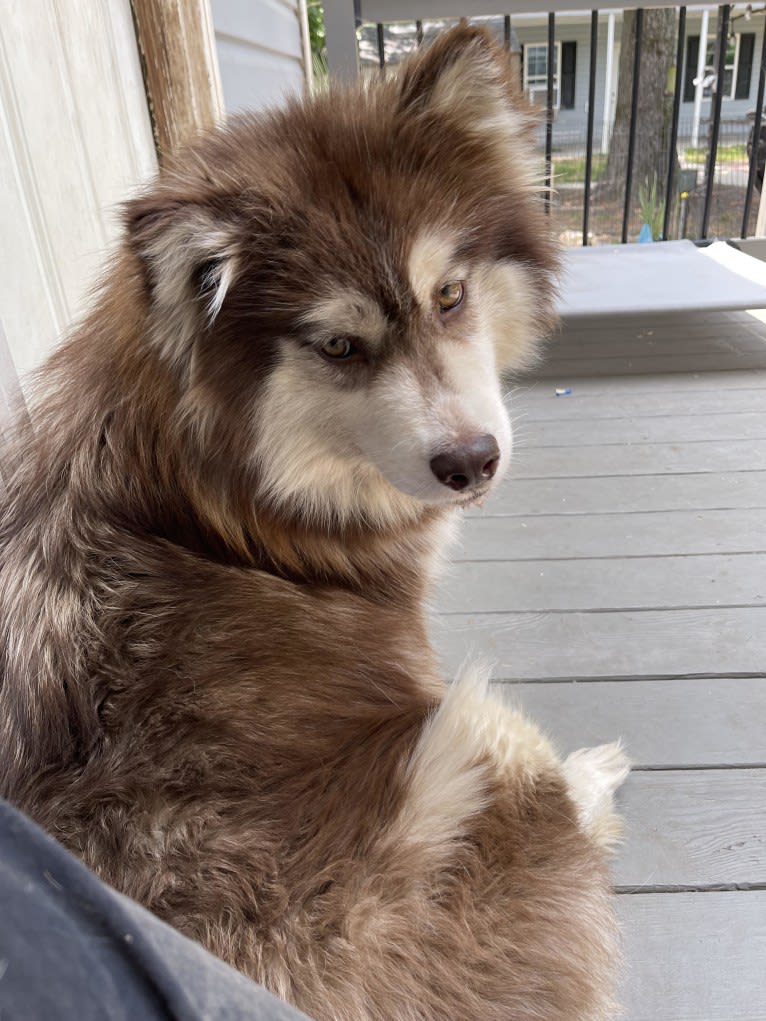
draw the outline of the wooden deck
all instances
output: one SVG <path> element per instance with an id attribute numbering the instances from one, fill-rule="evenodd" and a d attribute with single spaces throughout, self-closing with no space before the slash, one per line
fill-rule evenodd
<path id="1" fill-rule="evenodd" d="M 623 994 L 627 1021 L 764 1021 L 766 1017 L 766 327 L 752 315 L 715 313 L 695 318 L 647 317 L 578 324 L 559 336 L 533 382 L 519 387 L 510 397 L 517 437 L 512 478 L 484 509 L 469 517 L 442 589 L 439 639 L 449 671 L 469 653 L 484 655 L 495 663 L 495 677 L 546 729 L 562 752 L 622 737 L 635 768 L 619 796 L 628 835 L 614 866 L 625 951 Z M 555 397 L 555 387 L 572 387 L 572 396 Z"/>

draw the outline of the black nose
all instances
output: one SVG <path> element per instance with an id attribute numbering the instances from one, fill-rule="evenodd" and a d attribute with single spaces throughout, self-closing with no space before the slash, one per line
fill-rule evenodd
<path id="1" fill-rule="evenodd" d="M 468 443 L 453 447 L 435 456 L 430 462 L 431 470 L 440 482 L 456 491 L 472 488 L 490 479 L 495 475 L 499 460 L 500 451 L 494 436 L 484 433 Z"/>

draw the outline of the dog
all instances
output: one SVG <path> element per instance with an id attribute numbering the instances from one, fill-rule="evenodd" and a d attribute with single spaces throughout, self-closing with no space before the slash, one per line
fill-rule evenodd
<path id="1" fill-rule="evenodd" d="M 483 30 L 462 24 L 407 60 L 398 73 L 367 86 L 338 87 L 261 116 L 244 115 L 178 154 L 143 195 L 126 204 L 124 238 L 90 313 L 44 367 L 31 430 L 21 423 L 5 453 L 7 487 L 0 529 L 0 792 L 51 832 L 103 879 L 318 1021 L 596 1021 L 612 1016 L 617 943 L 606 856 L 619 827 L 611 796 L 627 770 L 617 745 L 582 751 L 562 762 L 536 727 L 490 692 L 484 671 L 471 666 L 446 685 L 431 647 L 425 606 L 449 531 L 461 508 L 485 498 L 507 469 L 513 444 L 498 373 L 529 364 L 539 337 L 551 326 L 556 250 L 540 202 L 531 155 L 535 121 L 519 96 L 504 53 Z"/>

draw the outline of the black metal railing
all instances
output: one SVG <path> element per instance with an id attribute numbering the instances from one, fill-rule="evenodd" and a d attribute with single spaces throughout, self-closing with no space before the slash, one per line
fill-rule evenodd
<path id="1" fill-rule="evenodd" d="M 669 149 L 662 236 L 666 239 L 669 235 L 671 210 L 674 194 L 676 157 L 682 88 L 682 79 L 681 70 L 683 66 L 686 31 L 686 7 L 682 6 L 679 10 L 679 18 L 677 36 L 676 69 Z"/>
<path id="2" fill-rule="evenodd" d="M 680 112 L 684 84 L 681 72 L 687 47 L 687 7 L 681 6 L 678 11 L 675 84 L 667 152 L 663 152 L 661 180 L 657 181 L 657 194 L 661 199 L 661 238 L 671 238 L 673 213 L 678 210 L 684 174 L 679 178 L 677 153 L 680 135 Z M 721 136 L 723 88 L 714 88 L 710 107 L 702 188 L 694 194 L 692 202 L 684 208 L 693 240 L 703 242 L 710 238 L 719 143 Z M 644 8 L 635 10 L 635 27 L 624 187 L 619 238 L 624 244 L 629 238 L 632 211 L 636 205 L 634 170 L 636 158 L 639 101 L 644 40 Z M 588 71 L 588 96 L 581 226 L 582 244 L 589 245 L 593 221 L 593 203 L 599 192 L 594 159 L 594 136 L 597 83 L 599 12 L 596 8 L 590 15 L 590 57 Z M 556 72 L 561 86 L 562 68 L 555 69 L 556 14 L 549 11 L 547 19 L 547 73 L 543 149 L 543 195 L 546 211 L 552 212 L 556 195 L 554 157 Z M 758 153 L 763 114 L 766 73 L 766 34 L 764 30 L 760 61 L 757 65 L 759 76 L 753 127 L 751 131 L 742 216 L 726 236 L 751 234 L 751 219 L 758 174 Z M 732 5 L 724 4 L 717 9 L 716 81 L 723 84 Z M 377 61 L 381 67 L 386 67 L 385 25 L 378 23 L 376 27 Z M 511 17 L 506 15 L 502 22 L 502 38 L 507 49 L 512 50 L 513 30 Z M 424 37 L 423 20 L 415 22 L 416 45 L 421 45 Z"/>

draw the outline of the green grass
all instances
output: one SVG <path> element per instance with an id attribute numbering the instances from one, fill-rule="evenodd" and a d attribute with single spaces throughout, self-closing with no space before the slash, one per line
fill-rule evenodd
<path id="1" fill-rule="evenodd" d="M 731 162 L 735 162 L 747 159 L 746 143 L 735 144 L 719 146 L 717 153 L 717 162 L 722 163 Z M 685 149 L 684 153 L 685 161 L 690 163 L 705 164 L 708 156 L 708 148 L 694 148 L 690 147 Z"/>
<path id="2" fill-rule="evenodd" d="M 585 172 L 585 156 L 567 157 L 553 156 L 554 186 L 570 184 L 580 184 L 584 182 Z M 726 163 L 747 160 L 747 153 L 745 143 L 718 146 L 717 162 Z M 684 150 L 684 163 L 703 165 L 707 162 L 708 148 L 695 148 L 689 147 Z M 607 158 L 606 154 L 594 153 L 593 158 L 592 180 L 594 183 L 600 180 L 606 168 Z"/>
<path id="3" fill-rule="evenodd" d="M 554 185 L 579 183 L 584 182 L 585 174 L 585 157 L 565 157 L 559 158 L 553 156 Z M 606 154 L 593 153 L 592 179 L 594 182 L 599 180 L 605 170 L 607 158 Z"/>

